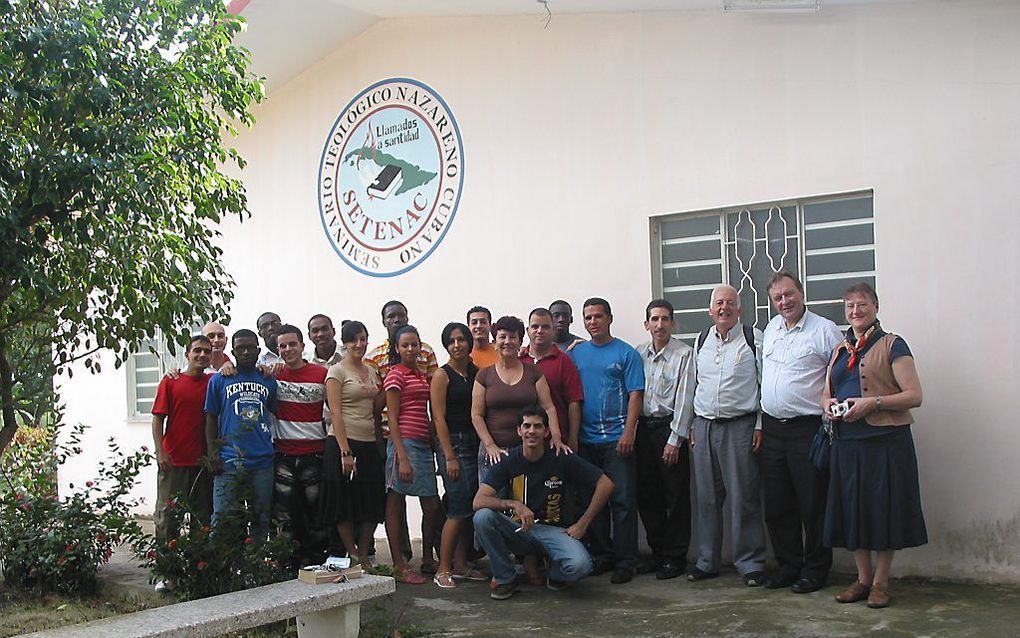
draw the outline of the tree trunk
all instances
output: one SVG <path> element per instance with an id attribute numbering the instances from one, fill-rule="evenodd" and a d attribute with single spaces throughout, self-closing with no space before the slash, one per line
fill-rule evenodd
<path id="1" fill-rule="evenodd" d="M 8 356 L 6 339 L 0 334 L 0 408 L 2 408 L 2 427 L 0 427 L 0 454 L 4 451 L 13 439 L 18 427 L 13 396 L 13 375 Z"/>

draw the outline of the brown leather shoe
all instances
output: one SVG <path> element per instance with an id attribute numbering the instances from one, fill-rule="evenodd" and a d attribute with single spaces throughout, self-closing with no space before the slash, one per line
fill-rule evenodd
<path id="1" fill-rule="evenodd" d="M 852 603 L 857 602 L 869 597 L 870 588 L 857 580 L 845 590 L 835 596 L 835 600 L 840 603 Z"/>
<path id="2" fill-rule="evenodd" d="M 867 599 L 867 605 L 869 608 L 878 609 L 887 607 L 890 602 L 890 596 L 888 589 L 873 585 Z"/>

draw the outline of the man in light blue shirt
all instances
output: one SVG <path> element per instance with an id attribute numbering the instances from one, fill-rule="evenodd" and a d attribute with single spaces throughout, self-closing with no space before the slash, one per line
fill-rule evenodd
<path id="1" fill-rule="evenodd" d="M 694 582 L 717 576 L 721 561 L 723 510 L 724 503 L 730 513 L 733 561 L 746 586 L 755 587 L 765 584 L 765 540 L 760 507 L 760 478 L 755 457 L 761 445 L 759 406 L 762 332 L 739 322 L 741 308 L 738 292 L 730 286 L 722 285 L 713 289 L 709 309 L 714 325 L 699 335 L 696 348 L 697 383 L 694 399 L 695 416 L 689 437 L 697 489 L 697 519 L 698 555 L 696 564 L 688 573 L 688 580 Z"/>
<path id="2" fill-rule="evenodd" d="M 809 593 L 824 587 L 832 562 L 832 550 L 822 545 L 822 533 L 829 477 L 813 465 L 808 455 L 814 436 L 821 424 L 821 398 L 831 352 L 844 338 L 834 322 L 816 315 L 806 308 L 802 284 L 793 273 L 783 271 L 770 280 L 767 290 L 771 301 L 778 314 L 770 321 L 764 332 L 762 371 L 762 408 L 763 440 L 760 462 L 766 522 L 780 570 L 769 579 L 768 588 L 790 588 L 795 593 Z"/>
<path id="3" fill-rule="evenodd" d="M 615 569 L 610 580 L 613 584 L 631 581 L 637 562 L 637 523 L 635 459 L 633 454 L 638 418 L 641 411 L 644 386 L 644 372 L 640 356 L 634 348 L 610 334 L 612 315 L 609 303 L 603 298 L 590 298 L 583 305 L 584 324 L 591 337 L 590 341 L 577 344 L 570 353 L 578 369 L 584 389 L 584 400 L 578 450 L 582 457 L 606 473 L 615 485 L 610 504 L 612 519 L 612 540 L 610 545 L 610 528 L 607 514 L 604 509 L 589 527 L 590 546 L 595 560 L 595 574 Z"/>

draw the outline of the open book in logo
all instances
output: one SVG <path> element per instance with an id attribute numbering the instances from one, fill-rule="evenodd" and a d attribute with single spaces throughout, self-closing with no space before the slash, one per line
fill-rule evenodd
<path id="1" fill-rule="evenodd" d="M 391 164 L 384 166 L 384 167 L 373 182 L 367 188 L 367 195 L 385 199 L 396 189 L 403 183 L 401 167 Z"/>

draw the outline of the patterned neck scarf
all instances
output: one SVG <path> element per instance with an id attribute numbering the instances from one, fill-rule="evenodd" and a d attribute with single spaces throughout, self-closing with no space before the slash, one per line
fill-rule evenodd
<path id="1" fill-rule="evenodd" d="M 857 339 L 856 344 L 852 343 L 849 338 L 844 341 L 843 345 L 850 354 L 847 365 L 847 369 L 852 369 L 857 362 L 860 351 L 864 349 L 873 333 L 879 328 L 879 323 L 877 320 L 864 334 Z M 848 334 L 853 335 L 852 328 Z"/>

